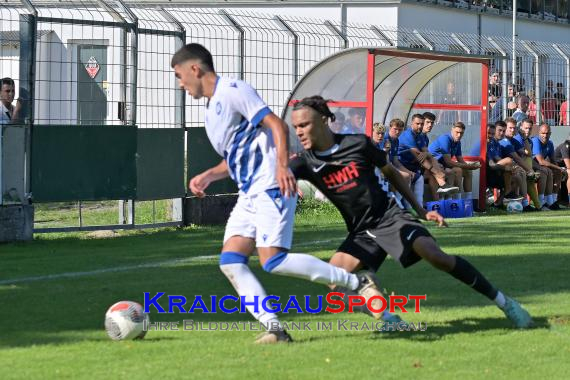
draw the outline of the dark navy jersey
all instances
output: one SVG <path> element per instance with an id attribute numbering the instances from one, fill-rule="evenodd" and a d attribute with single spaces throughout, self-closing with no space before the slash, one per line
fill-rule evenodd
<path id="1" fill-rule="evenodd" d="M 335 144 L 328 152 L 316 153 L 312 150 L 304 151 L 292 160 L 290 164 L 291 169 L 297 178 L 307 180 L 319 189 L 339 210 L 350 232 L 360 231 L 377 225 L 384 215 L 388 206 L 388 195 L 380 186 L 375 171 L 376 167 L 381 168 L 387 164 L 386 152 L 375 147 L 368 137 L 361 135 L 338 135 L 334 134 Z"/>

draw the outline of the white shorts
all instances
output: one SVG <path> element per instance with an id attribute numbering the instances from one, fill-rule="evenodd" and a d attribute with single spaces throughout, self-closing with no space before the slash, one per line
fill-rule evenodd
<path id="1" fill-rule="evenodd" d="M 279 189 L 271 189 L 264 192 L 249 196 L 247 195 L 240 195 L 234 208 L 231 213 L 226 226 L 224 238 L 224 244 L 231 236 L 240 236 L 255 239 L 257 247 L 279 247 L 289 250 L 292 243 L 293 228 L 297 198 L 298 196 L 283 198 Z"/>

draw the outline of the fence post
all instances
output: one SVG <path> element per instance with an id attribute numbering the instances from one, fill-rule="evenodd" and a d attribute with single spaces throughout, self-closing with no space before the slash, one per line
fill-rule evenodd
<path id="1" fill-rule="evenodd" d="M 506 119 L 507 115 L 507 108 L 508 102 L 507 98 L 508 94 L 508 88 L 507 84 L 508 80 L 508 64 L 507 55 L 506 51 L 499 46 L 491 37 L 488 37 L 489 42 L 496 48 L 503 57 L 502 64 L 502 95 L 501 99 L 502 103 L 502 120 Z"/>
<path id="2" fill-rule="evenodd" d="M 566 86 L 565 90 L 566 94 L 566 120 L 567 124 L 570 124 L 570 56 L 561 49 L 556 43 L 552 45 L 561 56 L 565 59 L 566 63 Z M 560 112 L 564 112 L 561 108 Z"/>
<path id="3" fill-rule="evenodd" d="M 126 20 L 117 12 L 113 10 L 109 11 L 109 6 L 102 0 L 97 1 L 103 4 L 103 7 L 121 20 L 125 25 L 121 32 L 122 34 L 121 38 L 123 46 L 121 57 L 121 91 L 120 96 L 122 104 L 123 124 L 136 127 L 137 115 L 137 91 L 138 75 L 137 71 L 138 65 L 138 19 L 128 6 L 121 0 L 117 0 L 117 4 L 122 11 L 128 15 L 130 22 Z M 119 224 L 135 224 L 135 200 L 119 201 Z M 130 60 L 127 59 L 127 34 L 130 34 L 130 41 L 131 45 L 130 54 Z M 127 81 L 130 81 L 130 108 L 127 95 Z M 131 78 L 127 79 L 128 73 L 128 61 L 130 61 L 131 68 L 130 77 Z M 125 219 L 125 205 L 126 203 L 127 214 Z"/>
<path id="4" fill-rule="evenodd" d="M 382 32 L 377 26 L 373 25 L 369 28 L 380 38 L 381 41 L 390 46 L 394 48 L 395 44 L 384 32 Z"/>
<path id="5" fill-rule="evenodd" d="M 521 41 L 524 47 L 533 55 L 534 59 L 536 78 L 535 86 L 536 104 L 536 117 L 538 126 L 542 121 L 541 98 L 540 87 L 541 89 L 540 82 L 540 61 L 539 56 L 530 46 L 526 41 Z"/>
<path id="6" fill-rule="evenodd" d="M 239 34 L 239 43 L 238 50 L 239 58 L 238 75 L 238 79 L 243 80 L 245 77 L 245 31 L 237 21 L 225 10 L 221 9 L 219 13 Z"/>
<path id="7" fill-rule="evenodd" d="M 331 22 L 327 20 L 327 21 L 324 22 L 325 26 L 326 26 L 334 33 L 343 41 L 343 49 L 345 49 L 349 47 L 349 42 L 347 36 L 342 34 L 342 32 L 337 29 Z"/>
<path id="8" fill-rule="evenodd" d="M 432 43 L 425 38 L 418 30 L 414 29 L 413 32 L 414 35 L 423 42 L 425 46 L 431 51 L 433 51 L 435 47 L 434 47 L 433 43 Z"/>
<path id="9" fill-rule="evenodd" d="M 177 50 L 186 44 L 186 30 L 183 25 L 170 13 L 161 6 L 159 9 L 166 19 L 177 26 L 178 31 L 175 49 Z M 175 103 L 176 113 L 175 118 L 175 122 L 180 125 L 181 128 L 185 128 L 185 92 L 183 89 L 179 89 L 176 94 Z M 172 219 L 184 221 L 184 210 L 182 198 L 173 199 L 172 208 Z"/>
<path id="10" fill-rule="evenodd" d="M 33 5 L 29 0 L 23 0 L 23 3 L 30 13 L 26 14 L 20 15 L 20 55 L 19 76 L 20 81 L 19 96 L 22 103 L 22 107 L 20 113 L 20 118 L 25 126 L 24 149 L 24 171 L 23 175 L 24 199 L 21 200 L 23 204 L 29 203 L 31 199 L 31 165 L 32 129 L 34 122 L 35 77 L 36 56 L 37 44 L 37 11 Z M 3 198 L 3 190 L 0 179 L 0 197 Z M 0 158 L 0 172 L 2 172 L 1 166 L 3 161 Z"/>
<path id="11" fill-rule="evenodd" d="M 298 36 L 294 30 L 279 16 L 275 16 L 274 19 L 278 25 L 279 25 L 286 31 L 290 34 L 293 40 L 293 81 L 293 85 L 298 82 L 299 70 L 299 61 L 298 57 L 299 53 L 299 42 Z"/>

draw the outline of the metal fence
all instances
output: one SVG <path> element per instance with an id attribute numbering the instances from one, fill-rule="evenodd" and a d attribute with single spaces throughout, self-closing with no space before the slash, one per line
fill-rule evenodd
<path id="1" fill-rule="evenodd" d="M 145 6 L 130 2 L 103 0 L 86 1 L 6 0 L 0 4 L 0 76 L 16 80 L 16 97 L 23 101 L 20 122 L 27 131 L 61 126 L 94 127 L 122 126 L 151 131 L 176 129 L 183 132 L 175 135 L 184 140 L 188 127 L 203 127 L 203 101 L 186 97 L 177 85 L 170 66 L 170 57 L 183 43 L 194 42 L 202 43 L 213 53 L 215 66 L 219 74 L 243 79 L 251 83 L 277 114 L 281 113 L 288 95 L 298 79 L 318 61 L 345 48 L 359 46 L 389 46 L 425 50 L 495 55 L 490 82 L 491 119 L 509 116 L 517 92 L 531 95 L 531 108 L 537 121 L 547 121 L 552 124 L 569 124 L 570 109 L 566 101 L 570 96 L 570 45 L 517 40 L 516 56 L 512 57 L 512 42 L 509 38 L 425 30 L 397 29 L 378 25 L 342 24 L 336 21 L 272 15 L 225 9 L 184 7 L 180 5 Z M 3 167 L 21 167 L 17 176 L 27 179 L 36 159 L 29 154 L 36 149 L 41 150 L 43 142 L 34 140 L 27 134 L 23 158 L 19 161 L 0 152 Z M 21 199 L 38 194 L 42 184 L 27 181 L 17 189 Z M 0 184 L 4 195 L 17 181 L 3 169 Z M 164 199 L 165 191 L 153 191 L 150 181 L 145 191 L 144 200 Z M 446 95 L 447 87 L 433 84 L 429 93 Z M 96 200 L 83 194 L 64 198 L 71 201 Z M 172 197 L 184 197 L 183 183 L 173 185 L 181 190 L 169 193 Z M 176 154 L 184 157 L 186 144 L 177 145 Z M 155 135 L 146 135 L 149 152 Z M 139 201 L 139 196 L 134 193 L 122 199 Z M 194 158 L 191 151 L 184 161 L 191 166 Z M 186 181 L 178 176 L 170 176 L 167 181 Z M 462 73 L 441 73 L 451 78 Z M 145 171 L 145 167 L 137 167 L 138 176 Z M 183 177 L 192 170 L 185 167 Z M 28 147 L 31 141 L 41 146 Z M 65 181 L 64 167 L 60 181 Z M 163 141 L 171 141 L 173 134 Z"/>

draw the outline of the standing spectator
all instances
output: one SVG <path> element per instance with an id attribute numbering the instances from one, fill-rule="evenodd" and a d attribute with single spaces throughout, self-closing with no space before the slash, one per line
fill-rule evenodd
<path id="1" fill-rule="evenodd" d="M 0 99 L 1 103 L 0 108 L 0 124 L 7 124 L 14 123 L 18 119 L 18 115 L 21 108 L 21 103 L 19 99 L 14 107 L 13 103 L 15 96 L 15 83 L 13 79 L 8 77 L 0 79 L 1 84 L 0 93 Z"/>
<path id="2" fill-rule="evenodd" d="M 453 125 L 457 121 L 461 121 L 460 111 L 440 111 L 437 117 L 438 124 L 442 124 L 445 126 L 449 126 Z M 454 82 L 450 81 L 447 85 L 446 89 L 446 93 L 445 97 L 441 101 L 442 104 L 459 104 L 458 98 L 455 91 L 455 86 Z"/>
<path id="3" fill-rule="evenodd" d="M 548 124 L 544 123 L 540 126 L 539 135 L 532 138 L 533 144 L 533 157 L 535 161 L 542 168 L 541 177 L 545 172 L 548 177 L 545 186 L 539 186 L 539 193 L 540 201 L 545 202 L 550 210 L 561 210 L 557 202 L 557 198 L 560 187 L 563 168 L 555 164 L 554 153 L 555 149 L 552 141 L 550 141 L 551 129 Z"/>
<path id="4" fill-rule="evenodd" d="M 542 100 L 541 101 L 541 109 L 545 119 L 544 122 L 550 125 L 556 124 L 557 113 L 558 111 L 558 107 L 556 99 L 554 96 L 554 83 L 552 80 L 548 80 L 546 86 L 547 87 Z"/>
<path id="5" fill-rule="evenodd" d="M 553 95 L 556 100 L 557 106 L 556 110 L 559 110 L 559 116 L 557 120 L 557 124 L 559 125 L 563 125 L 562 121 L 562 117 L 560 117 L 560 111 L 562 111 L 562 104 L 566 101 L 566 97 L 564 93 L 564 87 L 563 83 L 559 82 L 557 84 L 557 92 Z"/>
<path id="6" fill-rule="evenodd" d="M 535 91 L 531 89 L 531 90 L 528 91 L 529 103 L 527 114 L 529 119 L 531 119 L 536 126 L 537 120 L 537 111 L 536 96 Z M 541 120 L 544 118 L 541 111 Z"/>
<path id="7" fill-rule="evenodd" d="M 514 113 L 513 112 L 512 118 L 516 120 L 517 124 L 521 122 L 525 119 L 527 118 L 527 112 L 529 108 L 529 106 L 530 100 L 528 96 L 524 95 L 519 95 L 517 99 L 517 108 Z"/>
<path id="8" fill-rule="evenodd" d="M 494 107 L 497 101 L 499 101 L 500 97 L 501 97 L 502 91 L 500 84 L 500 76 L 498 72 L 493 72 L 490 77 L 488 90 L 489 94 L 488 100 L 491 107 Z"/>
<path id="9" fill-rule="evenodd" d="M 561 104 L 560 111 L 559 113 L 560 125 L 569 125 L 569 121 L 568 104 L 568 99 Z"/>

